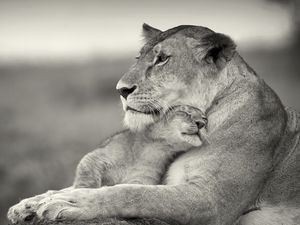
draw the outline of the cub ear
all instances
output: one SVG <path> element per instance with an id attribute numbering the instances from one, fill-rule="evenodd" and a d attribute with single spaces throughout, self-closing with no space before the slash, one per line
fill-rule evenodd
<path id="1" fill-rule="evenodd" d="M 160 30 L 150 26 L 151 25 L 149 25 L 145 23 L 143 25 L 143 35 L 146 41 L 148 41 L 156 36 L 161 33 L 163 32 L 161 31 Z"/>
<path id="2" fill-rule="evenodd" d="M 215 33 L 204 36 L 203 39 L 202 37 L 196 48 L 196 53 L 198 60 L 203 61 L 204 61 L 209 64 L 215 64 L 218 69 L 223 69 L 225 66 L 227 62 L 231 60 L 236 50 L 236 45 L 233 40 L 229 37 L 223 34 L 219 33 Z"/>

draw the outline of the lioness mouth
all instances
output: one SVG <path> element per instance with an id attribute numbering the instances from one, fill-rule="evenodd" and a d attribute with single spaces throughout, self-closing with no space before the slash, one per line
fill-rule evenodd
<path id="1" fill-rule="evenodd" d="M 156 115 L 157 117 L 160 113 L 159 110 L 155 109 L 144 111 L 140 111 L 129 106 L 127 106 L 126 109 L 126 111 L 131 111 L 136 113 L 140 113 L 150 115 L 150 114 L 152 115 Z"/>

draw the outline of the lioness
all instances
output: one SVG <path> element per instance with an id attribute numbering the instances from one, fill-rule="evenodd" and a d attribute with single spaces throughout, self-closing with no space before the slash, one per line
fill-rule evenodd
<path id="1" fill-rule="evenodd" d="M 293 225 L 300 224 L 300 178 L 299 115 L 291 109 L 285 109 L 278 97 L 253 71 L 236 51 L 236 45 L 229 37 L 201 26 L 179 26 L 163 32 L 145 24 L 143 28 L 146 43 L 141 50 L 137 61 L 117 84 L 125 112 L 125 120 L 130 130 L 116 135 L 109 139 L 101 149 L 109 149 L 116 159 L 120 156 L 120 152 L 129 152 L 135 139 L 144 128 L 154 123 L 156 115 L 165 112 L 174 105 L 190 105 L 202 110 L 208 116 L 207 133 L 210 143 L 199 147 L 194 147 L 174 160 L 168 169 L 164 185 L 149 185 L 123 184 L 98 188 L 70 188 L 57 192 L 46 194 L 23 201 L 10 209 L 9 218 L 13 221 L 21 221 L 27 218 L 28 211 L 36 213 L 38 217 L 51 220 L 60 219 L 89 219 L 99 217 L 133 217 L 154 218 L 184 224 L 228 225 L 236 224 L 243 225 Z M 119 173 L 121 168 L 110 168 L 107 173 Z M 153 141 L 153 145 L 160 145 L 162 141 Z M 101 161 L 101 157 L 94 159 Z"/>

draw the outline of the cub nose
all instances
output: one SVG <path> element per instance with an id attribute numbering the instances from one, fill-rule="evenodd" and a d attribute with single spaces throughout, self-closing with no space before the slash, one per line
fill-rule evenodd
<path id="1" fill-rule="evenodd" d="M 202 118 L 195 121 L 198 128 L 199 129 L 200 129 L 206 126 L 208 122 L 207 118 L 203 116 Z"/>
<path id="2" fill-rule="evenodd" d="M 130 94 L 134 92 L 137 87 L 135 84 L 134 86 L 130 87 L 132 88 L 124 87 L 117 89 L 120 95 L 124 97 L 126 100 L 127 98 Z"/>

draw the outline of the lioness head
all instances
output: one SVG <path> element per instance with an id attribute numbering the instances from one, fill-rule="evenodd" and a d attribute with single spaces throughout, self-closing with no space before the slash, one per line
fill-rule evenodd
<path id="1" fill-rule="evenodd" d="M 125 111 L 125 124 L 132 129 L 142 129 L 148 124 L 153 123 L 158 117 L 166 112 L 170 107 L 181 104 L 194 106 L 204 111 L 208 109 L 214 100 L 231 82 L 231 78 L 226 71 L 227 64 L 232 58 L 235 52 L 235 44 L 230 38 L 222 34 L 214 32 L 208 28 L 197 26 L 179 26 L 163 32 L 144 23 L 143 28 L 143 32 L 146 42 L 140 51 L 136 62 L 124 76 L 119 81 L 116 87 L 120 93 L 124 111 Z"/>

